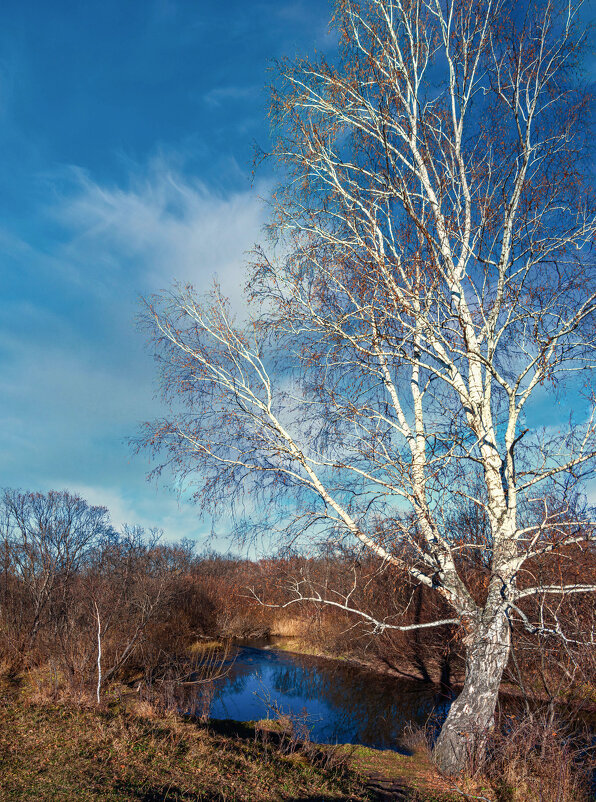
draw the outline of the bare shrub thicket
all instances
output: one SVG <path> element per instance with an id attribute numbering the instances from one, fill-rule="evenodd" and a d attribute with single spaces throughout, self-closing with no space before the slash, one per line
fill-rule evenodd
<path id="1" fill-rule="evenodd" d="M 466 644 L 466 631 L 453 625 L 442 630 L 415 628 L 446 614 L 445 605 L 437 594 L 411 581 L 405 571 L 401 573 L 364 551 L 337 548 L 311 557 L 297 555 L 260 562 L 258 579 L 252 586 L 255 598 L 268 601 L 262 605 L 273 632 L 297 636 L 315 650 L 351 656 L 391 669 L 404 676 L 443 685 L 446 693 L 462 683 Z M 512 650 L 504 677 L 510 691 L 530 699 L 550 700 L 555 704 L 563 699 L 582 704 L 593 704 L 596 662 L 594 607 L 589 596 L 574 594 L 564 596 L 529 596 L 520 601 L 517 621 L 512 621 Z M 529 564 L 524 580 L 546 585 L 596 581 L 596 556 L 594 546 L 574 547 L 559 555 L 547 554 Z M 477 602 L 481 605 L 486 597 L 489 572 L 483 560 L 463 549 L 458 558 L 458 566 Z M 451 530 L 468 527 L 468 540 L 480 535 L 471 531 L 479 525 L 462 513 Z M 404 629 L 379 628 L 378 622 L 390 624 L 399 619 Z M 254 568 L 237 579 L 237 585 L 249 584 Z M 523 618 L 541 623 L 539 629 L 529 630 Z M 316 604 L 317 595 L 337 604 Z M 360 612 L 357 617 L 349 613 L 352 608 Z"/>
<path id="2" fill-rule="evenodd" d="M 151 683 L 186 672 L 190 645 L 211 639 L 248 638 L 272 633 L 296 637 L 313 650 L 350 656 L 385 666 L 412 678 L 449 684 L 461 680 L 465 644 L 458 628 L 374 631 L 374 626 L 361 615 L 356 619 L 344 608 L 352 606 L 376 621 L 399 617 L 404 625 L 417 625 L 446 614 L 439 597 L 367 552 L 338 547 L 307 555 L 291 554 L 254 561 L 210 553 L 195 555 L 190 544 L 161 543 L 157 533 L 130 526 L 117 533 L 110 524 L 108 512 L 66 492 L 42 494 L 5 491 L 0 506 L 0 651 L 4 664 L 32 668 L 49 665 L 62 682 L 82 688 L 98 680 L 98 648 L 101 644 L 101 684 L 106 685 L 114 678 L 141 673 Z M 569 597 L 530 597 L 520 604 L 520 613 L 541 622 L 541 635 L 520 627 L 513 632 L 513 647 L 505 678 L 524 695 L 555 703 L 565 697 L 575 703 L 592 699 L 595 652 L 585 635 L 595 629 L 593 605 L 581 593 Z M 544 556 L 528 567 L 528 580 L 545 584 L 594 580 L 594 553 L 590 548 L 574 553 Z M 485 567 L 463 550 L 460 569 L 480 603 L 485 592 Z M 305 596 L 337 599 L 338 606 L 296 601 L 297 589 Z M 478 527 L 463 513 L 453 527 Z"/>
<path id="3" fill-rule="evenodd" d="M 593 736 L 577 722 L 552 716 L 548 709 L 541 708 L 532 714 L 519 717 L 501 714 L 498 720 L 498 726 L 488 735 L 486 749 L 470 756 L 469 769 L 471 776 L 489 781 L 497 799 L 512 802 L 578 802 L 590 799 L 591 772 L 593 768 Z"/>
<path id="4" fill-rule="evenodd" d="M 88 505 L 83 499 L 67 492 L 33 493 L 5 490 L 0 503 L 0 653 L 6 669 L 33 671 L 49 669 L 50 684 L 56 693 L 59 688 L 81 691 L 93 688 L 99 700 L 103 688 L 115 679 L 149 675 L 158 665 L 175 660 L 197 639 L 209 632 L 209 603 L 192 577 L 195 559 L 190 544 L 161 544 L 158 532 L 125 526 L 119 533 L 110 525 L 107 508 Z"/>

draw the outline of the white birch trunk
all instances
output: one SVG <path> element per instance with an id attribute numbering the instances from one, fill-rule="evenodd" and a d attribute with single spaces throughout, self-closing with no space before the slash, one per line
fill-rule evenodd
<path id="1" fill-rule="evenodd" d="M 97 623 L 97 675 L 96 700 L 98 705 L 100 702 L 100 694 L 102 682 L 102 667 L 101 663 L 102 653 L 101 630 L 101 620 L 97 603 L 95 603 L 95 607 Z"/>
<path id="2" fill-rule="evenodd" d="M 434 757 L 439 769 L 449 776 L 463 771 L 472 754 L 482 748 L 486 733 L 491 728 L 503 672 L 507 664 L 510 648 L 510 631 L 507 616 L 501 607 L 490 611 L 488 603 L 482 619 L 476 626 L 467 650 L 465 680 L 461 693 L 452 705 L 434 748 Z"/>

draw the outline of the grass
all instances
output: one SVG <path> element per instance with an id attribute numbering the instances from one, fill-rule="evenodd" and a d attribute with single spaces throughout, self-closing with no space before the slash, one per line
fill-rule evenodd
<path id="1" fill-rule="evenodd" d="M 178 800 L 204 800 L 260 802 L 329 800 L 359 802 L 384 798 L 381 791 L 388 786 L 407 788 L 413 800 L 452 800 L 422 750 L 410 756 L 347 745 L 335 747 L 300 743 L 289 738 L 282 722 L 236 722 L 213 721 L 206 725 L 176 714 L 157 715 L 149 705 L 122 699 L 102 708 L 68 702 L 33 701 L 27 682 L 0 697 L 0 799 L 21 802 L 67 801 Z"/>
<path id="2" fill-rule="evenodd" d="M 586 797 L 573 771 L 573 760 L 561 752 L 559 740 L 539 726 L 534 735 L 522 728 L 517 737 L 512 730 L 498 749 L 495 745 L 492 761 L 456 783 L 439 775 L 432 763 L 424 731 L 411 730 L 404 742 L 411 755 L 351 745 L 325 746 L 301 741 L 301 728 L 286 717 L 258 722 L 211 721 L 204 723 L 173 713 L 159 713 L 128 687 L 116 685 L 106 690 L 102 707 L 91 704 L 83 690 L 78 695 L 42 670 L 20 674 L 0 673 L 0 802 L 90 800 L 157 802 L 161 800 L 204 800 L 260 802 L 314 802 L 318 800 L 361 802 L 402 798 L 419 802 L 454 802 L 461 799 L 507 802 L 575 802 Z"/>
<path id="3" fill-rule="evenodd" d="M 52 704 L 32 704 L 0 701 L 0 800 L 79 800 L 85 802 L 92 800 L 248 800 L 255 801 L 322 799 L 359 801 L 367 798 L 362 783 L 354 771 L 319 767 L 294 755 L 286 755 L 251 735 L 255 730 L 247 727 L 243 737 L 203 726 L 175 715 L 157 718 L 130 713 Z"/>
<path id="4" fill-rule="evenodd" d="M 188 651 L 191 656 L 203 655 L 206 652 L 225 649 L 225 645 L 223 641 L 212 639 L 200 640 L 194 642 L 190 647 Z"/>
<path id="5" fill-rule="evenodd" d="M 278 615 L 275 619 L 272 625 L 270 634 L 275 636 L 300 638 L 308 628 L 308 622 L 301 618 L 297 617 L 291 617 Z"/>

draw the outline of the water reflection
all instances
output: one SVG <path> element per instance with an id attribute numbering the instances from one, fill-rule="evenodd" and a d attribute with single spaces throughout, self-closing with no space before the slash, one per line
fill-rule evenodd
<path id="1" fill-rule="evenodd" d="M 210 713 L 212 718 L 229 718 L 242 721 L 267 718 L 273 707 L 291 715 L 307 717 L 312 740 L 323 743 L 348 742 L 382 748 L 399 749 L 401 736 L 406 725 L 411 722 L 424 725 L 432 714 L 441 714 L 441 704 L 432 690 L 419 684 L 381 675 L 339 662 L 267 649 L 242 646 L 238 648 L 228 676 L 217 683 Z"/>

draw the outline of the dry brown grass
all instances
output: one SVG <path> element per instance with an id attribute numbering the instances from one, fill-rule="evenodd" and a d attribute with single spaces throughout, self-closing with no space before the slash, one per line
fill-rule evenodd
<path id="1" fill-rule="evenodd" d="M 399 770 L 402 777 L 409 773 L 415 786 L 445 794 L 448 798 L 481 802 L 591 802 L 590 783 L 594 751 L 589 749 L 593 737 L 576 726 L 551 723 L 548 716 L 535 713 L 533 717 L 505 717 L 490 735 L 482 755 L 471 756 L 467 773 L 459 778 L 439 777 L 432 761 L 432 733 L 423 727 L 411 726 L 400 739 L 403 746 L 413 752 L 411 757 L 403 758 Z M 391 774 L 391 761 L 384 768 L 384 774 Z M 373 753 L 372 760 L 378 764 L 379 757 Z"/>
<path id="2" fill-rule="evenodd" d="M 53 801 L 132 800 L 236 800 L 240 802 L 268 802 L 315 797 L 319 799 L 364 801 L 366 797 L 355 774 L 330 770 L 313 762 L 285 755 L 271 743 L 263 744 L 247 726 L 245 734 L 223 734 L 174 714 L 157 716 L 151 707 L 136 706 L 135 714 L 65 705 L 10 702 L 0 700 L 0 800 L 28 802 L 32 799 Z"/>
<path id="3" fill-rule="evenodd" d="M 308 619 L 281 615 L 275 617 L 271 626 L 270 635 L 281 637 L 302 638 L 307 634 L 308 628 Z"/>
<path id="4" fill-rule="evenodd" d="M 488 746 L 488 757 L 484 770 L 501 799 L 507 802 L 589 802 L 590 759 L 586 741 L 577 733 L 572 733 L 564 726 L 550 723 L 537 717 L 533 719 L 526 718 L 512 724 L 508 732 L 493 735 Z"/>
<path id="5" fill-rule="evenodd" d="M 224 641 L 213 639 L 206 639 L 204 640 L 196 640 L 188 649 L 189 654 L 193 657 L 199 656 L 205 653 L 214 650 L 222 650 L 225 646 Z"/>

